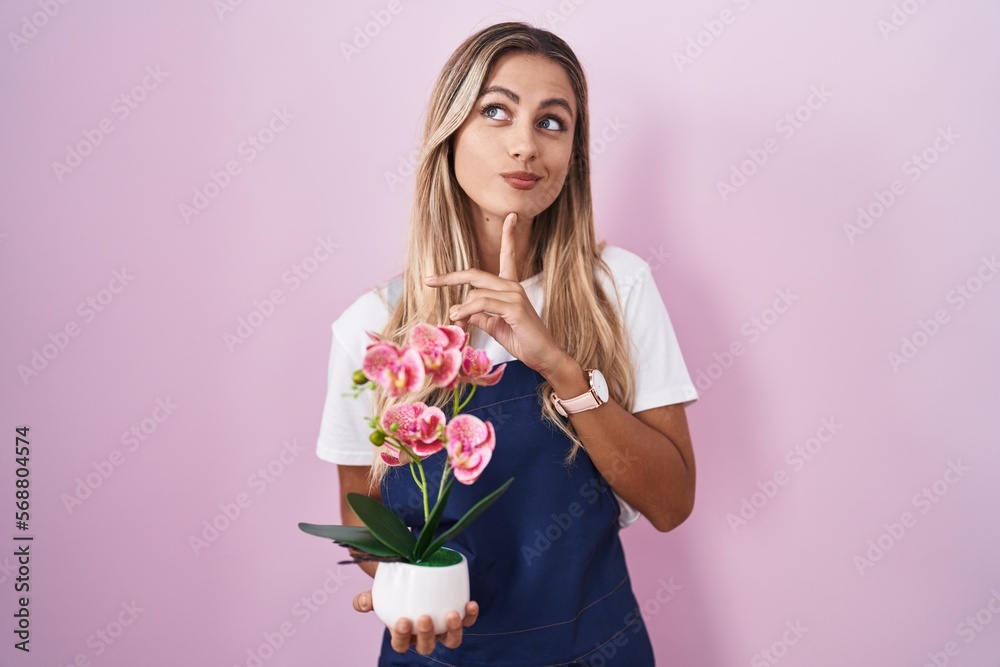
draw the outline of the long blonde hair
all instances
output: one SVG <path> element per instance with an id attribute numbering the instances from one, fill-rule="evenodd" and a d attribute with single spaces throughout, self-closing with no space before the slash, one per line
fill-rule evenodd
<path id="1" fill-rule="evenodd" d="M 470 285 L 427 287 L 422 276 L 479 267 L 467 197 L 456 180 L 452 162 L 453 136 L 471 113 L 497 59 L 512 52 L 546 57 L 563 66 L 573 86 L 578 111 L 569 170 L 560 194 L 547 209 L 537 214 L 532 225 L 526 266 L 543 272 L 543 323 L 555 341 L 585 368 L 600 368 L 608 380 L 611 399 L 630 411 L 634 401 L 634 374 L 617 291 L 613 304 L 598 281 L 597 271 L 604 271 L 613 286 L 613 275 L 600 256 L 606 242 L 596 243 L 590 183 L 588 93 L 582 66 L 568 45 L 553 33 L 516 21 L 489 26 L 466 39 L 449 58 L 435 85 L 426 116 L 411 213 L 400 296 L 381 334 L 399 345 L 405 344 L 413 326 L 421 322 L 450 325 L 449 308 L 463 302 Z M 393 399 L 379 385 L 370 401 L 376 416 L 395 403 L 420 401 L 443 408 L 452 399 L 452 392 L 430 387 Z M 550 402 L 550 383 L 544 380 L 538 388 L 545 418 L 573 441 L 565 460 L 571 464 L 582 445 L 569 422 L 559 415 Z M 368 480 L 373 488 L 380 483 L 388 467 L 376 454 Z"/>

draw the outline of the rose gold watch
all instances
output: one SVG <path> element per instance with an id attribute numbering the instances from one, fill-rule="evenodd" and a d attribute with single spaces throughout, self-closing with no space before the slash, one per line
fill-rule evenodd
<path id="1" fill-rule="evenodd" d="M 594 369 L 584 369 L 588 376 L 590 388 L 587 392 L 573 398 L 561 399 L 552 391 L 551 398 L 556 411 L 563 416 L 596 408 L 605 403 L 609 400 L 609 391 L 607 383 L 601 371 Z"/>

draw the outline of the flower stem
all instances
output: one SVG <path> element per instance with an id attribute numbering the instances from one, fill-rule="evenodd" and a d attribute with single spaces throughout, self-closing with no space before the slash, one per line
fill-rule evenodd
<path id="1" fill-rule="evenodd" d="M 430 512 L 429 508 L 427 484 L 426 478 L 422 464 L 419 458 L 416 461 L 422 481 L 421 487 L 423 500 L 424 514 L 425 523 L 429 518 Z"/>
<path id="2" fill-rule="evenodd" d="M 410 458 L 410 468 L 411 474 L 421 491 L 425 517 L 425 521 L 429 519 L 430 514 L 428 497 L 427 480 L 421 460 L 405 443 L 393 438 L 393 440 L 399 448 L 405 452 Z M 420 474 L 419 481 L 413 471 L 414 462 Z"/>
<path id="3" fill-rule="evenodd" d="M 439 502 L 444 489 L 446 479 L 451 470 L 450 460 L 446 458 L 442 472 L 442 474 L 438 492 L 438 498 L 437 502 Z"/>
<path id="4" fill-rule="evenodd" d="M 475 393 L 478 385 L 472 384 L 471 389 L 467 397 L 458 405 L 454 411 L 457 415 L 469 402 Z"/>
<path id="5" fill-rule="evenodd" d="M 415 465 L 413 465 L 412 460 L 408 466 L 408 467 L 414 480 L 418 487 L 420 487 L 420 481 L 417 476 Z"/>

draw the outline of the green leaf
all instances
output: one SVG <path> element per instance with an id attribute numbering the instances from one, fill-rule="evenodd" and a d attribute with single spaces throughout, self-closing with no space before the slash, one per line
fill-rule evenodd
<path id="1" fill-rule="evenodd" d="M 348 493 L 346 497 L 351 508 L 377 539 L 404 558 L 411 559 L 416 539 L 399 517 L 378 501 L 366 495 L 358 493 Z"/>
<path id="2" fill-rule="evenodd" d="M 439 525 L 453 483 L 455 478 L 452 476 L 445 482 L 445 486 L 442 492 L 439 496 L 428 520 L 422 530 L 413 552 L 413 561 L 419 563 L 427 554 L 431 553 L 427 549 Z"/>
<path id="3" fill-rule="evenodd" d="M 299 523 L 298 527 L 306 533 L 331 540 L 345 546 L 350 546 L 374 556 L 388 557 L 401 555 L 378 540 L 366 527 L 358 526 L 324 525 L 305 523 Z"/>
<path id="4" fill-rule="evenodd" d="M 500 487 L 477 503 L 454 525 L 431 544 L 427 549 L 426 554 L 432 554 L 439 548 L 443 546 L 467 528 L 483 512 L 501 496 L 515 479 L 512 477 Z"/>

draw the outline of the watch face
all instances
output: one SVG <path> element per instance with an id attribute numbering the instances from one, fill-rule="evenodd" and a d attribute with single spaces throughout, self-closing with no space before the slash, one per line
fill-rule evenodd
<path id="1" fill-rule="evenodd" d="M 601 371 L 594 369 L 591 376 L 593 389 L 602 402 L 608 402 L 609 396 L 609 390 L 605 379 Z"/>

